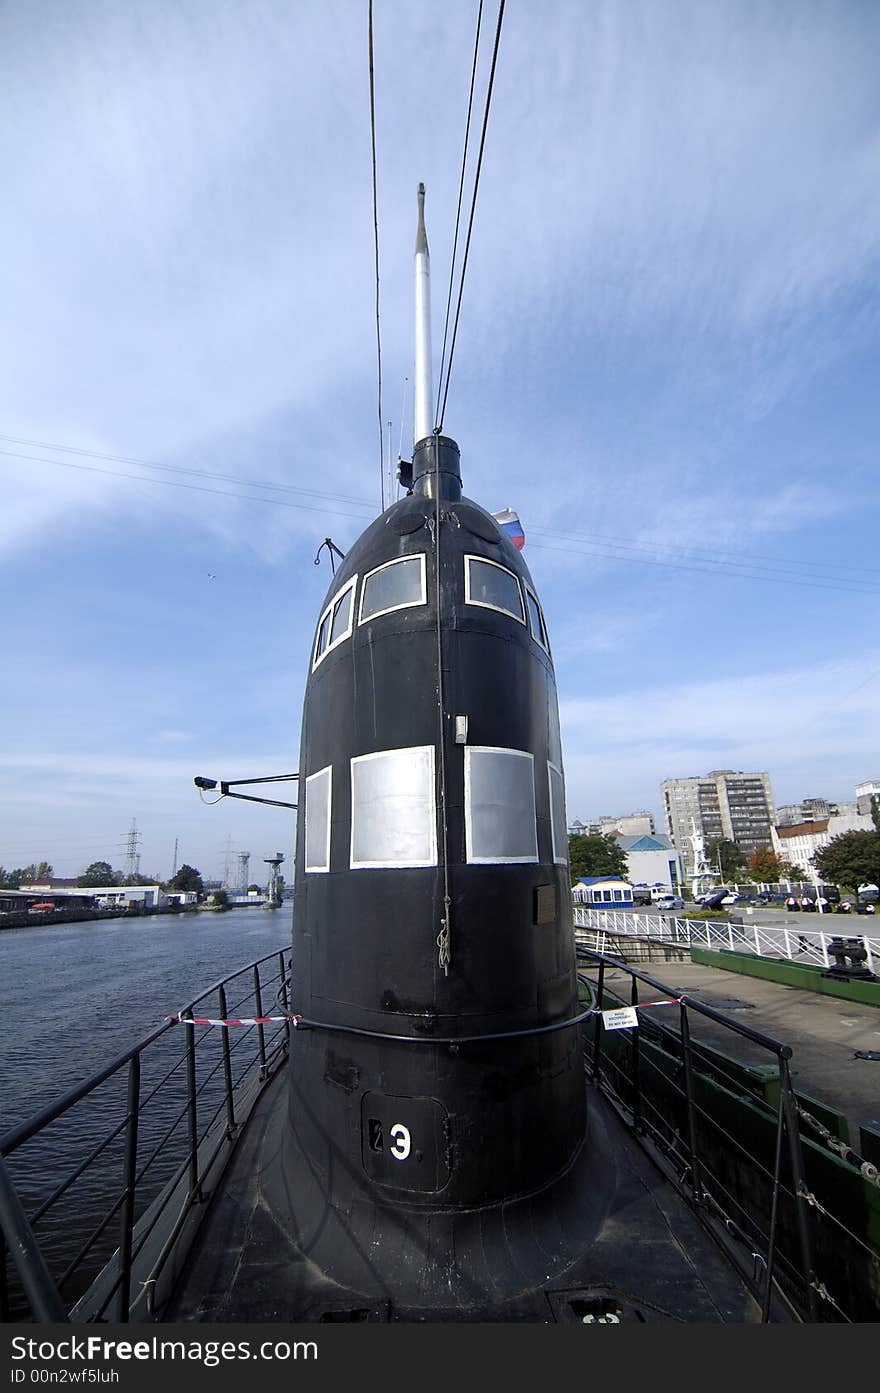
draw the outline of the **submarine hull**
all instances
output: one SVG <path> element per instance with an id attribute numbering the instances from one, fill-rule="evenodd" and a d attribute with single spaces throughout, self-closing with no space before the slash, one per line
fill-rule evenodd
<path id="1" fill-rule="evenodd" d="M 364 1253 L 387 1253 L 412 1300 L 432 1304 L 440 1293 L 419 1269 L 410 1284 L 394 1254 L 399 1234 L 462 1221 L 546 1193 L 584 1163 L 585 1107 L 565 830 L 558 711 L 553 667 L 540 606 L 523 558 L 487 512 L 460 495 L 457 445 L 441 438 L 417 450 L 415 494 L 392 506 L 365 531 L 336 574 L 318 623 L 304 705 L 300 761 L 301 799 L 297 838 L 292 1000 L 299 1022 L 291 1043 L 289 1123 L 282 1152 L 288 1193 L 312 1195 L 297 1240 L 323 1272 L 350 1285 L 365 1280 Z M 510 1275 L 511 1291 L 544 1279 L 554 1242 L 536 1236 L 532 1261 Z M 472 1300 L 474 1275 L 460 1277 Z"/>

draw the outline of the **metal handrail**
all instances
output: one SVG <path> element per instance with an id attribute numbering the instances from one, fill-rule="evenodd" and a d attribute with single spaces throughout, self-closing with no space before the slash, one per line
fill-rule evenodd
<path id="1" fill-rule="evenodd" d="M 579 979 L 594 993 L 597 1011 L 592 1039 L 592 1077 L 594 1084 L 624 1108 L 637 1135 L 646 1133 L 641 1094 L 641 1029 L 632 1029 L 629 1045 L 623 1052 L 624 1063 L 604 1061 L 604 1033 L 602 1011 L 606 996 L 625 1003 L 627 993 L 608 991 L 605 974 L 610 970 L 625 973 L 630 982 L 629 1005 L 640 1007 L 638 985 L 642 982 L 679 1007 L 679 1034 L 653 1016 L 646 1018 L 661 1036 L 665 1034 L 678 1040 L 684 1083 L 673 1087 L 683 1101 L 685 1137 L 676 1127 L 676 1139 L 687 1160 L 687 1177 L 691 1200 L 702 1217 L 706 1218 L 711 1174 L 705 1144 L 701 1145 L 701 1133 L 708 1124 L 717 1125 L 697 1101 L 694 1074 L 702 1061 L 700 1047 L 691 1041 L 689 1018 L 691 1012 L 721 1026 L 775 1056 L 779 1073 L 779 1103 L 776 1115 L 776 1143 L 767 1229 L 752 1220 L 753 1242 L 765 1244 L 763 1282 L 742 1273 L 761 1305 L 762 1321 L 769 1321 L 774 1291 L 789 1300 L 774 1274 L 778 1257 L 780 1198 L 784 1195 L 794 1206 L 799 1264 L 801 1310 L 810 1321 L 817 1320 L 817 1293 L 821 1288 L 814 1266 L 813 1218 L 808 1202 L 803 1153 L 789 1066 L 792 1047 L 724 1014 L 617 958 L 578 945 L 577 954 L 581 966 L 588 963 L 598 969 L 595 983 L 579 972 Z M 792 1186 L 789 1190 L 783 1180 L 783 1137 L 787 1137 Z M 624 1102 L 619 1089 L 610 1086 L 609 1066 L 622 1078 L 628 1098 Z M 661 1140 L 657 1129 L 652 1126 L 657 1141 Z"/>
<path id="2" fill-rule="evenodd" d="M 219 1032 L 185 1027 L 185 1050 L 144 1094 L 141 1082 L 143 1056 L 185 1016 L 216 994 L 225 1020 L 227 985 L 243 978 L 249 987 L 236 1006 L 253 1000 L 260 1016 L 265 989 L 287 1002 L 287 949 L 280 949 L 246 964 L 199 993 L 182 1010 L 149 1031 L 77 1085 L 0 1137 L 0 1319 L 9 1319 L 6 1254 L 15 1257 L 23 1293 L 37 1320 L 66 1320 L 65 1286 L 75 1276 L 78 1291 L 103 1268 L 116 1274 L 98 1312 L 99 1319 L 115 1296 L 116 1320 L 129 1320 L 133 1266 L 183 1176 L 187 1178 L 185 1204 L 172 1229 L 176 1238 L 183 1221 L 202 1200 L 202 1185 L 224 1145 L 230 1148 L 237 1134 L 236 1112 L 240 1095 L 246 1095 L 241 1107 L 250 1106 L 287 1051 L 290 1035 L 289 1021 L 272 1030 L 244 1028 L 252 1058 L 233 1073 L 228 1031 L 224 1029 L 222 1057 L 198 1080 L 195 1056 L 203 1039 Z M 114 1122 L 106 1136 L 27 1215 L 4 1161 L 117 1075 L 127 1077 L 122 1119 Z M 45 1215 L 100 1158 L 113 1164 L 106 1150 L 116 1140 L 122 1149 L 120 1189 L 109 1193 L 99 1223 L 89 1232 L 72 1236 L 77 1249 L 59 1255 L 60 1276 L 53 1279 L 33 1231 L 33 1224 Z M 138 1147 L 144 1110 L 169 1087 L 179 1091 L 183 1072 L 186 1100 L 154 1147 L 156 1133 L 150 1138 L 148 1159 L 138 1169 Z M 109 1267 L 96 1248 L 102 1238 L 104 1252 L 115 1220 L 119 1241 Z M 172 1176 L 164 1166 L 164 1200 L 158 1193 L 152 1168 L 167 1156 L 172 1159 Z M 171 1247 L 167 1240 L 150 1276 L 155 1279 Z M 219 1118 L 226 1113 L 218 1144 L 210 1144 Z M 184 1149 L 173 1146 L 183 1121 L 186 1134 Z M 153 1198 L 150 1222 L 137 1214 Z M 81 1266 L 94 1248 L 90 1271 Z M 173 1165 L 174 1154 L 184 1157 L 180 1165 Z M 207 1102 L 200 1118 L 200 1098 Z M 204 1090 L 214 1083 L 213 1097 Z"/>

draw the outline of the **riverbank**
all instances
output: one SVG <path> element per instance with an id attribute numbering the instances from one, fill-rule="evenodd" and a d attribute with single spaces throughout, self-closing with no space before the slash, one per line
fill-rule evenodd
<path id="1" fill-rule="evenodd" d="M 61 909 L 38 914 L 34 914 L 27 910 L 14 911 L 0 916 L 0 931 L 6 929 L 37 928 L 66 923 L 83 923 L 118 918 L 134 919 L 160 915 L 192 913 L 203 906 L 195 905 L 168 905 L 146 908 L 141 905 L 95 909 L 79 908 Z"/>

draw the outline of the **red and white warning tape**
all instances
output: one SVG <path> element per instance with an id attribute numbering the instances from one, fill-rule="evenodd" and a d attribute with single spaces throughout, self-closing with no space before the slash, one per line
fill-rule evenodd
<path id="1" fill-rule="evenodd" d="M 299 1014 L 270 1015 L 251 1018 L 206 1018 L 186 1016 L 182 1012 L 165 1018 L 170 1023 L 197 1026 L 229 1028 L 288 1022 L 297 1028 L 303 1019 Z M 657 1001 L 637 1003 L 636 1009 L 679 1004 L 684 998 L 672 998 Z M 603 1014 L 598 1007 L 584 1014 L 595 1015 Z"/>
<path id="2" fill-rule="evenodd" d="M 301 1018 L 299 1015 L 289 1014 L 274 1016 L 264 1016 L 253 1018 L 231 1018 L 223 1019 L 190 1017 L 180 1013 L 165 1018 L 169 1023 L 178 1023 L 191 1026 L 213 1026 L 225 1028 L 236 1027 L 243 1027 L 273 1023 L 290 1022 L 296 1027 Z"/>

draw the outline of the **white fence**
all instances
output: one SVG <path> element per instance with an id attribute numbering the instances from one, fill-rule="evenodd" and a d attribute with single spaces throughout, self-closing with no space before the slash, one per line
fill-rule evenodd
<path id="1" fill-rule="evenodd" d="M 583 941 L 586 930 L 596 934 L 596 951 L 604 951 L 607 937 L 631 936 L 686 947 L 701 947 L 715 950 L 726 949 L 829 967 L 834 965 L 827 945 L 835 938 L 856 939 L 866 950 L 865 966 L 872 971 L 880 971 L 880 936 L 853 935 L 840 928 L 836 933 L 704 920 L 690 920 L 663 914 L 643 914 L 625 911 L 599 910 L 575 904 L 573 910 L 576 939 Z"/>

